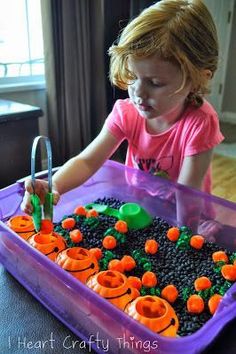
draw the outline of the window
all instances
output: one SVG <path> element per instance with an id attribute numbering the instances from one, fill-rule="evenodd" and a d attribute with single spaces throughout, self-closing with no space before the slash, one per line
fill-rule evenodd
<path id="1" fill-rule="evenodd" d="M 40 0 L 0 0 L 0 86 L 1 90 L 14 87 L 30 86 L 38 84 L 44 84 L 44 65 L 43 42 L 41 16 Z"/>

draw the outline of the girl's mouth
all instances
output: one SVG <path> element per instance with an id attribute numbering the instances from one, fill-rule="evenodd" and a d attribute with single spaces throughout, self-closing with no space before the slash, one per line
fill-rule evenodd
<path id="1" fill-rule="evenodd" d="M 152 107 L 148 105 L 144 104 L 137 104 L 137 108 L 142 111 L 149 112 L 147 111 L 151 111 Z"/>

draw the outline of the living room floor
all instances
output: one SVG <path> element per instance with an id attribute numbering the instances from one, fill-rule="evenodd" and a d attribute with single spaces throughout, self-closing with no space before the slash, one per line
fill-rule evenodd
<path id="1" fill-rule="evenodd" d="M 213 187 L 212 194 L 216 195 L 223 198 L 231 201 L 236 202 L 236 125 L 234 124 L 224 123 L 220 123 L 222 133 L 225 137 L 224 141 L 214 149 L 213 166 Z"/>
<path id="2" fill-rule="evenodd" d="M 231 155 L 229 156 L 224 155 L 216 153 L 214 154 L 212 167 L 213 177 L 213 185 L 212 194 L 231 201 L 236 203 L 236 147 L 235 150 L 235 154 L 231 149 Z M 235 155 L 235 158 L 231 157 Z"/>

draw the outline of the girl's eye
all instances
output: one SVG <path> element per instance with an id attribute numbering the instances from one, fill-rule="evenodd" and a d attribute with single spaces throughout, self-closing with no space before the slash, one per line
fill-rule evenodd
<path id="1" fill-rule="evenodd" d="M 155 87 L 160 87 L 163 85 L 161 83 L 157 82 L 155 82 L 151 81 L 151 85 Z"/>

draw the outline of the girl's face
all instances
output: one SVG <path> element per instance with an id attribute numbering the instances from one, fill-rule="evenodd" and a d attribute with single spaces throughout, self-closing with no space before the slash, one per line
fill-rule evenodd
<path id="1" fill-rule="evenodd" d="M 142 116 L 147 119 L 152 119 L 160 117 L 165 118 L 169 117 L 172 122 L 178 119 L 184 108 L 185 100 L 191 89 L 190 83 L 187 83 L 183 89 L 177 93 L 174 93 L 182 86 L 183 76 L 180 67 L 170 62 L 161 59 L 156 55 L 143 59 L 133 59 L 129 58 L 128 65 L 129 70 L 134 74 L 136 78 L 132 83 L 128 85 L 128 92 L 130 97 L 140 114 Z"/>

